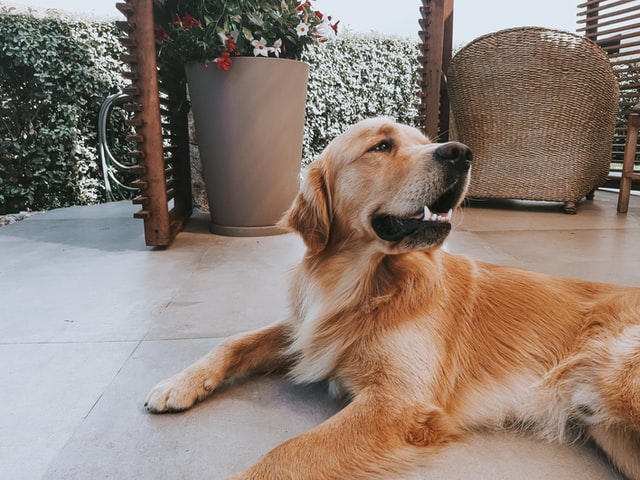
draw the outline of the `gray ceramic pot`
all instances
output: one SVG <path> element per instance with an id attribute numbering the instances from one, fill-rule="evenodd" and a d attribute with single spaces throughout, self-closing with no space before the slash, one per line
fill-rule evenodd
<path id="1" fill-rule="evenodd" d="M 309 66 L 301 61 L 271 58 L 236 57 L 229 71 L 218 70 L 216 63 L 188 63 L 185 67 L 211 216 L 211 232 L 232 236 L 261 236 L 282 233 L 275 225 L 294 199 L 299 187 L 307 85 Z"/>

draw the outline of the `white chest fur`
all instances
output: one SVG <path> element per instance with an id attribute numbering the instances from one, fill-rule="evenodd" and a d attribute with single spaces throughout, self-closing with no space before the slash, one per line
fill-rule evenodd
<path id="1" fill-rule="evenodd" d="M 290 373 L 295 380 L 301 382 L 314 382 L 323 380 L 329 377 L 336 366 L 338 353 L 338 342 L 323 342 L 320 346 L 319 331 L 321 322 L 326 318 L 327 306 L 318 292 L 313 289 L 306 289 L 306 293 L 299 304 L 299 310 L 300 318 L 296 319 L 294 337 L 288 351 L 298 360 Z"/>

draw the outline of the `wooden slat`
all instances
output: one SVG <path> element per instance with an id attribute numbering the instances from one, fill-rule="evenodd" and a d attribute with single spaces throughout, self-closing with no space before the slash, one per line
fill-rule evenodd
<path id="1" fill-rule="evenodd" d="M 122 77 L 128 80 L 135 81 L 139 80 L 141 74 L 137 71 L 124 71 L 122 72 L 121 73 Z"/>
<path id="2" fill-rule="evenodd" d="M 132 64 L 136 64 L 138 62 L 138 58 L 137 55 L 125 54 L 124 54 L 120 56 L 120 60 L 124 63 Z"/>
<path id="3" fill-rule="evenodd" d="M 621 41 L 631 38 L 638 38 L 639 36 L 637 31 L 625 34 L 619 34 L 612 38 L 608 38 L 605 36 L 610 34 L 610 32 L 602 32 L 598 31 L 597 34 L 598 39 L 606 44 L 611 44 L 613 40 L 614 40 L 620 44 L 620 48 L 624 48 L 627 44 Z M 587 34 L 586 36 L 593 39 L 594 34 Z M 626 31 L 625 29 L 621 31 Z"/>
<path id="4" fill-rule="evenodd" d="M 616 34 L 622 32 L 632 32 L 627 35 L 616 35 L 616 40 L 620 40 L 626 38 L 631 38 L 638 37 L 639 33 L 640 23 L 634 23 L 636 24 L 624 25 L 625 26 L 609 29 L 603 29 L 599 28 L 603 25 L 598 25 L 598 37 L 606 36 Z"/>
<path id="5" fill-rule="evenodd" d="M 589 0 L 586 2 L 578 5 L 578 9 L 579 7 L 581 9 L 599 2 L 603 0 Z"/>
<path id="6" fill-rule="evenodd" d="M 136 117 L 128 119 L 125 120 L 125 124 L 128 126 L 135 127 L 142 127 L 144 124 L 144 119 L 139 116 L 136 116 Z"/>
<path id="7" fill-rule="evenodd" d="M 622 67 L 616 68 L 616 72 L 620 74 L 625 74 L 625 78 L 630 78 L 628 77 L 634 73 L 632 72 L 638 72 L 638 71 L 634 65 L 628 65 Z"/>
<path id="8" fill-rule="evenodd" d="M 145 175 L 147 171 L 146 167 L 143 165 L 136 165 L 128 169 L 129 173 L 132 173 L 141 176 Z"/>
<path id="9" fill-rule="evenodd" d="M 135 102 L 137 103 L 126 103 L 122 105 L 122 109 L 126 112 L 136 113 L 141 112 L 142 112 L 143 109 L 142 104 Z"/>
<path id="10" fill-rule="evenodd" d="M 627 120 L 631 110 L 638 102 L 640 83 L 640 24 L 640 3 L 636 0 L 590 0 L 579 5 L 578 20 L 578 32 L 584 32 L 587 37 L 595 41 L 605 50 L 618 77 L 620 84 L 619 111 L 619 119 L 612 145 L 612 159 L 621 163 L 625 150 L 629 162 L 628 132 Z M 610 175 L 609 186 L 614 182 L 619 182 L 625 175 L 616 177 Z M 635 149 L 631 162 L 636 159 Z"/>
<path id="11" fill-rule="evenodd" d="M 148 183 L 144 181 L 140 180 L 136 180 L 132 182 L 131 181 L 131 185 L 139 190 L 146 190 L 148 187 Z"/>
<path id="12" fill-rule="evenodd" d="M 130 15 L 134 14 L 135 8 L 132 1 L 128 3 L 116 3 L 116 9 L 117 9 L 126 16 L 130 16 Z"/>
<path id="13" fill-rule="evenodd" d="M 144 111 L 143 110 L 143 106 L 139 103 L 135 102 L 137 103 L 127 103 L 122 105 L 123 110 L 127 112 L 135 113 Z"/>
<path id="14" fill-rule="evenodd" d="M 133 151 L 127 152 L 127 156 L 130 158 L 141 160 L 145 158 L 146 158 L 146 152 L 143 150 L 135 150 Z"/>
<path id="15" fill-rule="evenodd" d="M 138 47 L 137 46 L 136 40 L 129 37 L 121 37 L 120 39 L 119 37 L 119 41 L 123 46 L 127 47 L 132 48 Z"/>
<path id="16" fill-rule="evenodd" d="M 611 24 L 630 21 L 635 19 L 639 17 L 639 15 L 632 15 L 625 17 L 618 17 L 613 20 L 601 22 L 600 20 L 617 16 L 621 14 L 626 13 L 634 12 L 637 10 L 634 6 L 629 8 L 623 11 L 615 12 L 606 15 L 600 16 L 593 16 L 589 18 L 592 20 L 597 20 L 599 26 L 607 26 Z M 587 19 L 580 19 L 577 23 L 579 24 L 587 22 Z M 577 29 L 577 31 L 584 31 L 586 27 L 582 27 Z"/>
<path id="17" fill-rule="evenodd" d="M 134 22 L 128 21 L 116 21 L 115 23 L 118 29 L 119 29 L 124 32 L 129 33 L 133 32 L 136 28 L 136 26 Z"/>
<path id="18" fill-rule="evenodd" d="M 630 67 L 629 57 L 637 57 L 640 53 L 640 49 L 636 50 L 626 50 L 625 52 L 616 54 L 609 54 L 609 59 L 620 59 L 611 61 L 611 64 L 615 66 L 622 65 Z M 634 46 L 640 46 L 640 42 L 631 44 Z M 626 45 L 631 45 L 630 43 Z"/>
<path id="19" fill-rule="evenodd" d="M 586 8 L 586 12 L 579 12 L 578 15 L 589 15 L 589 13 L 598 11 L 602 11 L 622 5 L 630 3 L 630 0 L 619 0 L 615 2 L 607 4 L 604 2 L 607 0 L 593 0 L 593 1 L 585 3 L 578 5 L 578 8 Z"/>
<path id="20" fill-rule="evenodd" d="M 148 210 L 141 210 L 133 214 L 133 216 L 137 219 L 148 220 L 152 218 L 152 213 Z"/>
<path id="21" fill-rule="evenodd" d="M 136 87 L 130 87 L 132 86 L 123 88 L 123 93 L 124 93 L 133 97 L 136 97 L 140 95 L 140 89 Z"/>

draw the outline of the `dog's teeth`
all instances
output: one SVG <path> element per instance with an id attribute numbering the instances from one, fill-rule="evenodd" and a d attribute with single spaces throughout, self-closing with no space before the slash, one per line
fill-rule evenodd
<path id="1" fill-rule="evenodd" d="M 451 220 L 453 211 L 450 209 L 446 215 L 440 215 L 436 213 L 431 212 L 428 206 L 424 206 L 424 211 L 422 221 L 441 222 L 447 222 Z"/>

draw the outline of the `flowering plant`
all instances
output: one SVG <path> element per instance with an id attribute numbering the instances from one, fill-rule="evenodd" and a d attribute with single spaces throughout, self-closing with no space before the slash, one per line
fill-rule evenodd
<path id="1" fill-rule="evenodd" d="M 157 29 L 156 35 L 161 63 L 181 64 L 190 61 L 214 61 L 220 69 L 229 70 L 235 56 L 271 56 L 299 60 L 303 52 L 314 43 L 323 41 L 335 35 L 339 21 L 331 24 L 331 18 L 313 9 L 311 1 L 279 0 L 159 0 L 168 22 Z"/>

